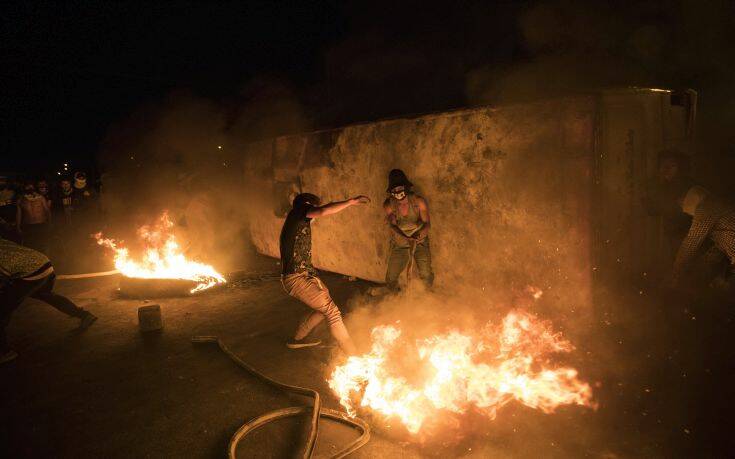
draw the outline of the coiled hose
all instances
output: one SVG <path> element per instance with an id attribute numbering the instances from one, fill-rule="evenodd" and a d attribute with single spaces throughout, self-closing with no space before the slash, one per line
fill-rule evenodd
<path id="1" fill-rule="evenodd" d="M 352 453 L 367 443 L 370 437 L 370 429 L 368 424 L 358 418 L 351 418 L 345 413 L 326 408 L 322 408 L 320 394 L 312 389 L 284 384 L 267 377 L 246 363 L 228 349 L 226 345 L 216 336 L 197 336 L 192 338 L 192 343 L 208 343 L 215 344 L 239 366 L 252 375 L 264 382 L 285 391 L 314 398 L 313 407 L 290 407 L 272 411 L 258 417 L 242 425 L 231 438 L 228 448 L 228 455 L 229 459 L 235 459 L 238 444 L 246 435 L 268 423 L 283 418 L 304 414 L 311 412 L 311 427 L 302 456 L 303 459 L 311 458 L 315 448 L 318 435 L 319 421 L 322 417 L 345 424 L 359 431 L 361 435 L 354 441 L 341 450 L 330 457 L 333 459 L 342 458 Z"/>

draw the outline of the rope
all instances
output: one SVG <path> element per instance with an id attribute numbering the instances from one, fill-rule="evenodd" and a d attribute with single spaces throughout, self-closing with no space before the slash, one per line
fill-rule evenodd
<path id="1" fill-rule="evenodd" d="M 326 408 L 322 408 L 320 394 L 312 389 L 284 384 L 267 377 L 246 363 L 228 349 L 224 343 L 215 336 L 197 336 L 192 338 L 192 343 L 206 343 L 217 344 L 219 348 L 239 366 L 249 373 L 267 384 L 285 391 L 314 398 L 313 407 L 292 407 L 275 410 L 260 416 L 242 425 L 231 438 L 228 448 L 228 458 L 235 459 L 238 444 L 246 435 L 268 423 L 283 418 L 311 413 L 311 427 L 302 456 L 303 459 L 311 458 L 316 445 L 320 418 L 322 417 L 345 424 L 361 432 L 359 437 L 341 450 L 330 457 L 333 459 L 342 458 L 352 453 L 367 443 L 370 437 L 370 429 L 368 424 L 358 418 L 351 418 L 345 413 Z"/>
<path id="2" fill-rule="evenodd" d="M 408 289 L 410 285 L 411 281 L 411 275 L 413 270 L 414 260 L 414 256 L 415 252 L 418 242 L 415 240 L 411 240 L 410 245 L 409 258 L 406 272 L 407 278 L 407 283 L 406 288 Z"/>

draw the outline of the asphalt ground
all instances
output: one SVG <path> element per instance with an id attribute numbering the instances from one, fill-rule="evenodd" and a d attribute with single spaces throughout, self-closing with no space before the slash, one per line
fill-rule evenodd
<path id="1" fill-rule="evenodd" d="M 224 457 L 231 434 L 244 422 L 275 408 L 306 404 L 308 400 L 285 395 L 249 376 L 215 348 L 191 345 L 191 336 L 216 335 L 245 360 L 271 377 L 287 383 L 315 388 L 323 394 L 325 407 L 340 408 L 325 383 L 334 349 L 324 328 L 320 332 L 326 346 L 295 351 L 284 346 L 306 308 L 282 292 L 274 260 L 262 258 L 236 283 L 195 297 L 136 300 L 117 297 L 118 277 L 58 282 L 57 290 L 95 313 L 100 319 L 86 332 L 75 331 L 76 321 L 39 302 L 28 300 L 14 315 L 8 330 L 9 340 L 20 355 L 16 361 L 0 366 L 1 457 L 129 458 L 134 457 Z M 632 297 L 622 315 L 617 304 L 580 335 L 578 364 L 581 374 L 594 383 L 598 410 L 567 406 L 550 415 L 511 403 L 492 421 L 479 420 L 465 439 L 447 444 L 418 444 L 374 419 L 372 439 L 353 457 L 488 457 L 511 458 L 542 457 L 727 457 L 733 450 L 729 426 L 733 407 L 733 310 L 708 304 L 682 305 Z M 262 429 L 240 445 L 241 457 L 293 457 L 300 449 L 308 422 L 296 417 Z M 323 279 L 349 319 L 349 299 L 372 286 L 327 273 Z M 345 427 L 323 421 L 316 456 L 326 456 L 357 435 Z M 164 327 L 161 332 L 146 336 L 138 328 L 137 307 L 153 304 L 161 305 Z"/>

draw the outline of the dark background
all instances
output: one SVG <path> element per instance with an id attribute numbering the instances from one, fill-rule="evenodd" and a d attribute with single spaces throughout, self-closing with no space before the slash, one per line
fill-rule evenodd
<path id="1" fill-rule="evenodd" d="M 732 2 L 680 0 L 672 1 L 615 2 L 550 0 L 546 1 L 450 2 L 411 1 L 239 2 L 160 2 L 144 4 L 120 2 L 4 2 L 0 16 L 1 142 L 2 170 L 22 172 L 39 169 L 56 170 L 62 162 L 72 161 L 72 168 L 91 166 L 112 126 L 142 107 L 158 104 L 172 93 L 184 92 L 210 100 L 241 121 L 243 107 L 257 107 L 246 113 L 251 118 L 278 116 L 278 110 L 299 110 L 300 123 L 287 123 L 260 133 L 249 131 L 246 136 L 271 135 L 289 131 L 341 125 L 357 121 L 478 104 L 493 104 L 608 86 L 634 85 L 676 88 L 692 87 L 700 93 L 699 132 L 700 173 L 711 181 L 725 183 L 715 171 L 732 162 L 730 122 L 735 116 L 731 83 L 735 60 L 730 48 L 734 37 Z"/>

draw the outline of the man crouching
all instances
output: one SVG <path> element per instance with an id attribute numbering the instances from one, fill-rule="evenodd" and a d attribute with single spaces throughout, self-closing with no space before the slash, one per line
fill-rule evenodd
<path id="1" fill-rule="evenodd" d="M 311 230 L 310 223 L 312 219 L 337 213 L 353 205 L 370 203 L 370 199 L 365 196 L 359 196 L 343 201 L 329 203 L 322 206 L 318 196 L 308 193 L 301 193 L 294 198 L 292 210 L 288 214 L 280 233 L 280 246 L 282 270 L 282 283 L 285 290 L 289 295 L 303 302 L 313 310 L 300 324 L 292 340 L 287 343 L 288 347 L 293 349 L 318 345 L 321 341 L 306 338 L 316 326 L 326 319 L 331 333 L 343 351 L 348 355 L 356 354 L 356 349 L 342 320 L 341 312 L 331 297 L 328 290 L 317 275 L 311 261 Z"/>

